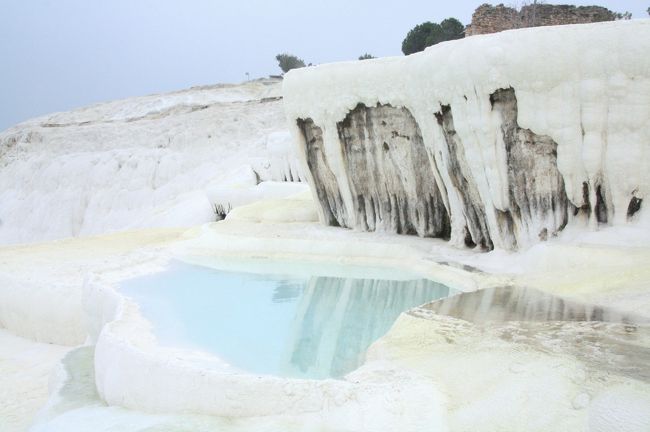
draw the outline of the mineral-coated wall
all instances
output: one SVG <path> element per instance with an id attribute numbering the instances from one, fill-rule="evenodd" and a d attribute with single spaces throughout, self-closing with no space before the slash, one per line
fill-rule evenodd
<path id="1" fill-rule="evenodd" d="M 490 250 L 494 248 L 516 250 L 558 235 L 568 226 L 595 229 L 626 224 L 650 225 L 650 217 L 643 204 L 650 187 L 650 56 L 642 54 L 650 51 L 650 21 L 636 21 L 521 30 L 443 43 L 412 56 L 314 67 L 290 72 L 284 81 L 285 110 L 309 176 L 310 184 L 321 206 L 322 222 L 360 230 L 390 232 L 448 239 L 455 245 Z"/>

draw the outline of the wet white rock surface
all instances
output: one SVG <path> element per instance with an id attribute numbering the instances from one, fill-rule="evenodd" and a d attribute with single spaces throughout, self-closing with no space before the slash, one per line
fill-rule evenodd
<path id="1" fill-rule="evenodd" d="M 650 186 L 647 146 L 650 136 L 650 60 L 638 58 L 641 51 L 650 51 L 650 36 L 650 21 L 636 21 L 539 28 L 511 31 L 443 43 L 411 56 L 326 65 L 289 72 L 283 85 L 287 115 L 295 140 L 299 143 L 311 186 L 319 201 L 321 222 L 358 229 L 450 238 L 452 245 L 512 250 L 523 249 L 554 236 L 569 226 L 592 230 L 599 225 L 620 226 L 630 223 L 648 227 L 648 212 L 643 209 L 643 199 Z"/>

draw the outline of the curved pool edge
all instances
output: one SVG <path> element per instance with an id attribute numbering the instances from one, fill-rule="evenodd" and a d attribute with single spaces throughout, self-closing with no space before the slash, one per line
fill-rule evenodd
<path id="1" fill-rule="evenodd" d="M 229 417 L 246 417 L 320 412 L 335 409 L 347 410 L 351 404 L 363 404 L 385 393 L 387 388 L 399 395 L 400 400 L 372 402 L 373 405 L 389 404 L 379 409 L 387 413 L 403 411 L 405 399 L 413 406 L 426 394 L 437 401 L 443 400 L 434 386 L 429 384 L 414 392 L 411 386 L 429 381 L 376 356 L 341 380 L 310 380 L 227 373 L 216 368 L 205 368 L 188 359 L 188 352 L 160 347 L 151 331 L 151 326 L 140 314 L 136 304 L 118 292 L 117 285 L 120 279 L 103 273 L 88 275 L 82 287 L 83 304 L 90 343 L 96 343 L 94 359 L 96 387 L 102 400 L 111 405 L 154 413 L 190 413 Z M 289 260 L 298 258 L 315 263 L 384 266 L 413 273 L 444 284 L 460 291 L 471 291 L 505 283 L 509 277 L 478 272 L 435 262 L 422 250 L 407 244 L 392 245 L 391 239 L 374 239 L 370 236 L 362 244 L 346 234 L 326 241 L 315 241 L 311 237 L 264 239 L 253 233 L 244 237 L 226 225 L 224 232 L 215 231 L 212 225 L 205 225 L 166 247 L 166 262 L 176 259 L 189 263 L 211 267 L 215 259 L 238 259 Z M 130 273 L 147 274 L 158 271 L 163 263 L 157 259 L 157 266 Z M 216 357 L 207 354 L 202 360 L 209 362 Z M 355 411 L 364 410 L 363 406 L 356 406 Z"/>
<path id="2" fill-rule="evenodd" d="M 489 273 L 455 263 L 453 258 L 439 259 L 431 254 L 428 249 L 439 245 L 444 253 L 453 249 L 430 238 L 410 238 L 406 236 L 391 236 L 384 238 L 368 233 L 358 233 L 343 229 L 337 235 L 327 239 L 313 238 L 306 235 L 299 235 L 300 229 L 288 236 L 286 232 L 273 236 L 262 236 L 258 231 L 246 235 L 241 233 L 251 229 L 251 224 L 243 224 L 244 230 L 237 229 L 239 224 L 228 221 L 203 225 L 195 230 L 191 238 L 176 243 L 172 250 L 172 257 L 180 261 L 218 269 L 223 268 L 219 261 L 231 259 L 249 260 L 254 259 L 280 262 L 298 260 L 305 263 L 327 263 L 337 265 L 342 265 L 373 267 L 386 267 L 399 271 L 408 272 L 443 284 L 463 292 L 472 292 L 477 290 L 511 283 L 512 275 Z"/>
<path id="3" fill-rule="evenodd" d="M 309 413 L 342 409 L 350 404 L 360 405 L 354 409 L 364 410 L 363 404 L 383 404 L 382 409 L 387 413 L 400 411 L 406 400 L 425 397 L 442 400 L 434 386 L 425 386 L 419 392 L 405 391 L 427 380 L 408 371 L 398 369 L 388 362 L 378 359 L 366 363 L 343 379 L 309 380 L 231 372 L 214 367 L 203 367 L 196 362 L 195 354 L 187 350 L 166 348 L 159 345 L 151 331 L 151 324 L 140 315 L 138 305 L 118 292 L 113 285 L 95 277 L 87 280 L 84 286 L 84 305 L 88 317 L 96 317 L 89 325 L 91 336 L 96 342 L 94 359 L 95 381 L 99 395 L 107 404 L 153 413 L 188 413 L 212 415 L 224 417 L 247 417 Z M 377 396 L 385 393 L 387 389 L 400 395 L 398 399 L 377 401 Z M 202 359 L 204 365 L 218 359 L 206 353 Z"/>

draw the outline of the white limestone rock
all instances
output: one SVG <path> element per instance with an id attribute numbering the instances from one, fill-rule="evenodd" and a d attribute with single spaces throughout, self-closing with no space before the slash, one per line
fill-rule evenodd
<path id="1" fill-rule="evenodd" d="M 287 117 L 315 198 L 319 197 L 321 222 L 358 229 L 409 233 L 450 239 L 453 244 L 490 249 L 520 249 L 552 237 L 569 225 L 594 228 L 604 224 L 618 226 L 630 223 L 649 226 L 643 201 L 650 188 L 650 56 L 650 20 L 631 21 L 515 30 L 442 43 L 412 56 L 325 65 L 288 72 L 283 87 Z M 434 197 L 432 206 L 422 206 L 428 195 Z M 391 121 L 381 120 L 392 109 Z"/>
<path id="2" fill-rule="evenodd" d="M 213 189 L 235 190 L 239 187 L 250 188 L 264 180 L 299 181 L 301 175 L 290 146 L 286 144 L 288 134 L 283 113 L 279 80 L 258 80 L 239 85 L 222 85 L 202 87 L 166 94 L 146 96 L 100 104 L 68 112 L 52 114 L 25 122 L 0 133 L 0 244 L 41 241 L 143 227 L 174 227 L 198 224 L 215 220 L 212 204 L 224 204 L 211 198 Z"/>

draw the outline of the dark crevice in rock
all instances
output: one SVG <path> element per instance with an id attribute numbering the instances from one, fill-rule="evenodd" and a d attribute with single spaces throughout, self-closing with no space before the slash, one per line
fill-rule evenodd
<path id="1" fill-rule="evenodd" d="M 539 232 L 538 237 L 540 241 L 547 241 L 548 239 L 548 229 L 546 228 L 544 228 Z"/>
<path id="2" fill-rule="evenodd" d="M 466 247 L 470 248 L 474 248 L 477 246 L 474 242 L 472 238 L 471 234 L 467 226 L 465 226 L 464 231 L 464 243 Z"/>
<path id="3" fill-rule="evenodd" d="M 261 99 L 260 102 L 261 103 L 265 103 L 279 101 L 283 100 L 283 97 L 281 96 L 277 96 L 273 97 L 266 97 Z"/>
<path id="4" fill-rule="evenodd" d="M 510 246 L 510 249 L 516 249 L 517 243 L 515 233 L 515 223 L 514 218 L 510 210 L 503 211 L 495 208 L 496 217 L 499 230 L 505 238 Z"/>
<path id="5" fill-rule="evenodd" d="M 643 200 L 634 196 L 633 196 L 628 206 L 627 213 L 627 218 L 629 219 L 633 217 L 641 208 L 642 202 Z"/>
<path id="6" fill-rule="evenodd" d="M 450 105 L 441 105 L 441 111 L 434 114 L 440 126 L 447 145 L 449 156 L 448 173 L 454 186 L 458 192 L 463 205 L 466 227 L 465 245 L 480 245 L 483 250 L 493 250 L 493 243 L 491 239 L 485 213 L 485 209 L 480 199 L 478 188 L 473 180 L 466 161 L 463 145 L 455 130 L 452 111 Z M 470 237 L 468 242 L 467 233 Z"/>
<path id="7" fill-rule="evenodd" d="M 521 128 L 517 122 L 518 112 L 516 95 L 513 88 L 496 90 L 490 97 L 492 109 L 500 113 L 502 118 L 501 129 L 507 157 L 509 205 L 514 225 L 527 229 L 537 223 L 542 223 L 540 234 L 546 229 L 548 233 L 555 234 L 565 226 L 568 220 L 569 203 L 565 190 L 564 180 L 557 167 L 557 144 L 548 136 L 536 134 L 528 129 Z"/>
<path id="8" fill-rule="evenodd" d="M 297 123 L 302 133 L 305 143 L 305 148 L 308 167 L 313 177 L 318 198 L 320 202 L 324 212 L 327 224 L 331 226 L 346 226 L 346 213 L 339 186 L 336 178 L 328 164 L 326 156 L 324 152 L 323 143 L 322 132 L 321 128 L 314 124 L 313 120 L 309 118 L 307 119 L 298 119 Z"/>
<path id="9" fill-rule="evenodd" d="M 382 105 L 371 107 L 360 104 L 336 125 L 345 157 L 346 168 L 353 196 L 357 197 L 354 204 L 358 229 L 376 230 L 427 237 L 449 238 L 451 228 L 448 214 L 427 153 L 424 144 L 419 126 L 408 109 Z"/>
<path id="10" fill-rule="evenodd" d="M 604 193 L 604 188 L 600 184 L 596 186 L 596 200 L 595 211 L 597 222 L 605 224 L 608 222 L 608 209 Z"/>
<path id="11" fill-rule="evenodd" d="M 582 205 L 579 207 L 574 207 L 574 216 L 584 215 L 588 220 L 591 214 L 591 207 L 589 195 L 589 185 L 587 182 L 583 182 L 582 187 Z"/>

